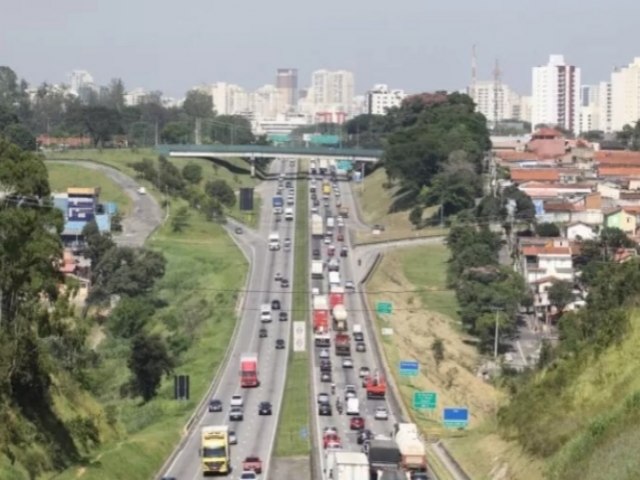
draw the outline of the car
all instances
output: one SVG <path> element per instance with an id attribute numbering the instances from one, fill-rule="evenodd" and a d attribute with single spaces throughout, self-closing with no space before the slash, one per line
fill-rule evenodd
<path id="1" fill-rule="evenodd" d="M 275 343 L 275 348 L 278 349 L 284 349 L 285 347 L 285 343 L 284 339 L 277 339 Z"/>
<path id="2" fill-rule="evenodd" d="M 348 255 L 348 248 L 345 246 L 344 245 L 341 249 L 340 254 L 341 257 L 347 257 Z"/>
<path id="3" fill-rule="evenodd" d="M 243 471 L 240 476 L 240 480 L 257 480 L 258 476 L 257 475 L 254 471 Z"/>
<path id="4" fill-rule="evenodd" d="M 344 234 L 341 232 L 340 231 L 337 235 L 337 241 L 342 242 L 344 241 Z"/>
<path id="5" fill-rule="evenodd" d="M 211 412 L 220 412 L 223 410 L 223 406 L 222 402 L 218 399 L 211 399 L 208 406 L 208 411 Z"/>
<path id="6" fill-rule="evenodd" d="M 327 349 L 321 349 L 319 353 L 320 360 L 321 359 L 327 359 L 330 357 L 329 350 Z"/>
<path id="7" fill-rule="evenodd" d="M 377 420 L 387 420 L 388 418 L 388 412 L 385 406 L 377 406 L 375 410 L 374 418 Z"/>
<path id="8" fill-rule="evenodd" d="M 285 278 L 282 278 L 280 283 L 282 288 L 288 288 L 289 286 L 289 280 Z"/>
<path id="9" fill-rule="evenodd" d="M 243 234 L 243 229 L 240 227 L 236 227 L 235 230 L 234 230 L 236 234 Z"/>
<path id="10" fill-rule="evenodd" d="M 410 476 L 410 480 L 429 480 L 429 478 L 426 472 L 420 471 L 415 471 L 417 472 L 412 472 Z"/>
<path id="11" fill-rule="evenodd" d="M 145 195 L 146 193 L 146 188 L 144 187 L 139 187 L 137 190 L 137 192 L 141 195 Z"/>
<path id="12" fill-rule="evenodd" d="M 320 259 L 321 257 L 320 249 L 313 249 L 312 254 L 313 259 Z"/>
<path id="13" fill-rule="evenodd" d="M 322 392 L 317 395 L 317 403 L 320 404 L 326 403 L 326 404 L 330 403 L 330 395 Z"/>
<path id="14" fill-rule="evenodd" d="M 350 384 L 345 386 L 345 400 L 346 400 L 350 398 L 357 398 L 356 387 L 357 386 L 353 385 Z"/>
<path id="15" fill-rule="evenodd" d="M 362 429 L 357 435 L 357 444 L 361 445 L 366 441 L 370 440 L 373 438 L 373 434 L 371 430 L 367 429 Z"/>
<path id="16" fill-rule="evenodd" d="M 357 342 L 356 345 L 356 352 L 357 352 L 361 353 L 366 352 L 366 346 L 364 342 Z"/>
<path id="17" fill-rule="evenodd" d="M 323 241 L 324 244 L 326 245 L 330 245 L 332 240 L 331 237 L 325 237 Z"/>
<path id="18" fill-rule="evenodd" d="M 323 204 L 325 208 L 329 208 L 330 207 L 329 200 L 324 200 Z"/>
<path id="19" fill-rule="evenodd" d="M 359 376 L 360 378 L 364 378 L 370 375 L 370 368 L 366 366 L 362 366 L 359 370 Z"/>
<path id="20" fill-rule="evenodd" d="M 341 445 L 340 438 L 337 433 L 328 433 L 323 436 L 323 446 L 325 449 L 330 448 L 341 448 Z"/>
<path id="21" fill-rule="evenodd" d="M 241 407 L 232 407 L 230 411 L 229 416 L 229 420 L 232 421 L 242 421 L 243 419 L 243 411 Z"/>
<path id="22" fill-rule="evenodd" d="M 327 359 L 321 359 L 320 362 L 320 371 L 323 372 L 330 372 L 331 370 L 332 365 L 331 364 L 331 360 Z"/>
<path id="23" fill-rule="evenodd" d="M 285 184 L 286 187 L 288 188 L 292 188 L 292 182 L 288 180 L 287 180 Z"/>
<path id="24" fill-rule="evenodd" d="M 332 380 L 332 376 L 330 372 L 328 372 L 324 371 L 326 372 L 321 372 L 320 377 L 320 381 L 326 383 L 331 382 Z"/>
<path id="25" fill-rule="evenodd" d="M 355 291 L 355 284 L 352 280 L 349 280 L 345 281 L 344 289 L 352 292 Z"/>
<path id="26" fill-rule="evenodd" d="M 171 476 L 165 476 L 161 477 L 161 480 L 177 480 L 177 477 Z"/>
<path id="27" fill-rule="evenodd" d="M 291 247 L 292 241 L 290 240 L 292 239 L 288 237 L 284 239 L 283 243 L 285 247 Z"/>
<path id="28" fill-rule="evenodd" d="M 281 273 L 280 272 L 276 272 L 274 278 L 275 281 L 277 282 L 281 281 L 282 277 Z"/>
<path id="29" fill-rule="evenodd" d="M 258 410 L 259 415 L 272 415 L 272 407 L 271 403 L 267 401 L 262 401 L 264 402 L 260 402 Z"/>
<path id="30" fill-rule="evenodd" d="M 353 362 L 351 358 L 344 358 L 342 361 L 342 368 L 344 368 L 348 369 L 353 368 Z"/>
<path id="31" fill-rule="evenodd" d="M 352 417 L 350 420 L 350 429 L 353 430 L 360 430 L 364 429 L 365 425 L 365 423 L 364 418 L 363 418 L 359 416 L 355 416 L 357 417 Z"/>
<path id="32" fill-rule="evenodd" d="M 359 342 L 364 342 L 364 336 L 363 332 L 359 331 L 361 332 L 355 332 L 353 333 L 353 337 L 354 341 Z"/>
<path id="33" fill-rule="evenodd" d="M 327 248 L 327 252 L 328 256 L 334 256 L 335 254 L 335 246 L 331 245 L 330 244 Z"/>
<path id="34" fill-rule="evenodd" d="M 315 207 L 319 207 L 320 205 L 320 203 L 318 199 L 317 198 L 313 200 L 313 206 Z"/>
<path id="35" fill-rule="evenodd" d="M 244 405 L 243 396 L 239 394 L 236 394 L 231 397 L 230 404 L 231 407 L 238 407 L 242 408 Z"/>
<path id="36" fill-rule="evenodd" d="M 288 313 L 284 311 L 280 311 L 278 317 L 280 322 L 281 321 L 287 321 L 288 319 Z"/>
<path id="37" fill-rule="evenodd" d="M 311 212 L 317 214 L 319 211 L 318 207 L 314 205 L 314 206 L 311 207 Z"/>
<path id="38" fill-rule="evenodd" d="M 332 416 L 332 409 L 330 404 L 328 403 L 323 403 L 318 406 L 318 415 L 321 416 Z"/>
<path id="39" fill-rule="evenodd" d="M 258 474 L 262 473 L 262 462 L 260 458 L 256 456 L 249 456 L 245 458 L 242 465 L 244 473 L 250 471 L 254 472 Z"/>
<path id="40" fill-rule="evenodd" d="M 280 310 L 281 306 L 281 304 L 279 300 L 272 300 L 271 305 L 271 309 L 274 310 Z"/>
<path id="41" fill-rule="evenodd" d="M 266 328 L 262 327 L 264 328 L 260 328 L 259 333 L 259 338 L 266 338 L 268 336 L 268 332 Z"/>
<path id="42" fill-rule="evenodd" d="M 235 431 L 231 430 L 229 430 L 228 435 L 228 440 L 230 445 L 236 445 L 237 443 L 237 436 Z"/>

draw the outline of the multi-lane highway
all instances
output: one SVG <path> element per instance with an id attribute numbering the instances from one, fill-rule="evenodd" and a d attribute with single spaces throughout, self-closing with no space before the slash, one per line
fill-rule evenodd
<path id="1" fill-rule="evenodd" d="M 222 412 L 209 412 L 206 404 L 181 448 L 163 475 L 183 480 L 193 480 L 202 478 L 201 462 L 199 453 L 201 442 L 201 427 L 212 425 L 228 425 L 237 437 L 237 444 L 231 447 L 231 465 L 233 469 L 229 478 L 240 478 L 243 460 L 248 456 L 257 456 L 263 461 L 263 471 L 267 473 L 274 442 L 285 382 L 291 325 L 290 314 L 287 321 L 279 321 L 279 310 L 272 311 L 272 322 L 263 324 L 260 320 L 260 306 L 278 300 L 281 304 L 281 311 L 289 313 L 291 306 L 291 287 L 283 288 L 274 279 L 277 272 L 290 281 L 293 275 L 294 221 L 278 220 L 272 210 L 270 202 L 266 201 L 262 205 L 260 229 L 256 236 L 244 244 L 249 244 L 252 265 L 235 342 L 231 349 L 229 361 L 221 375 L 212 397 L 221 401 L 223 406 Z M 256 388 L 240 388 L 240 357 L 246 353 L 257 353 L 260 386 Z M 286 183 L 286 177 L 295 173 L 296 167 L 277 160 L 272 163 L 270 171 L 274 180 L 266 183 L 263 191 L 264 199 L 270 199 L 275 193 L 279 183 Z M 244 402 L 244 417 L 242 421 L 229 421 L 230 399 L 235 394 L 242 394 Z M 272 232 L 279 232 L 282 247 L 276 251 L 270 251 L 266 240 Z M 272 405 L 272 416 L 258 416 L 259 403 L 265 401 Z M 276 339 L 284 340 L 286 348 L 276 349 Z M 285 249 L 283 245 L 285 238 L 290 239 L 291 247 Z M 260 337 L 259 333 L 263 326 L 267 331 L 267 337 Z M 285 188 L 287 194 L 291 193 L 295 197 L 294 189 Z M 281 182 L 275 179 L 284 176 Z"/>

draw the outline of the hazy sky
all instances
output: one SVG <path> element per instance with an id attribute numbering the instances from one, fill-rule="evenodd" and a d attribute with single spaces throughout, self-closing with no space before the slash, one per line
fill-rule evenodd
<path id="1" fill-rule="evenodd" d="M 91 72 L 98 83 L 105 84 L 113 77 L 121 77 L 128 88 L 143 87 L 179 97 L 190 87 L 203 82 L 228 81 L 250 88 L 273 82 L 277 67 L 298 67 L 300 88 L 308 85 L 311 71 L 321 68 L 353 70 L 358 93 L 379 82 L 410 91 L 463 88 L 469 83 L 472 44 L 477 43 L 479 79 L 489 78 L 496 57 L 500 60 L 504 81 L 523 94 L 530 90 L 531 66 L 546 63 L 549 54 L 560 53 L 583 70 L 583 83 L 592 83 L 609 78 L 612 66 L 628 64 L 640 51 L 635 31 L 640 10 L 639 0 L 612 0 L 604 3 L 585 0 L 395 0 L 327 0 L 308 2 L 301 0 L 186 0 L 180 1 L 152 0 L 0 0 L 0 65 L 8 65 L 32 84 L 67 81 L 70 70 L 83 68 Z"/>

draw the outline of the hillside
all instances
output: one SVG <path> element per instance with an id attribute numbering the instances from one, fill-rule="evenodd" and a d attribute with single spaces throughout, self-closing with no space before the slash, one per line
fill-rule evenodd
<path id="1" fill-rule="evenodd" d="M 599 355 L 590 355 L 586 358 L 579 355 L 556 363 L 541 373 L 524 389 L 516 395 L 509 406 L 501 412 L 501 420 L 507 435 L 519 437 L 525 448 L 547 458 L 548 478 L 565 480 L 636 479 L 640 474 L 640 411 L 640 310 L 632 310 L 629 329 L 621 343 L 610 346 Z"/>

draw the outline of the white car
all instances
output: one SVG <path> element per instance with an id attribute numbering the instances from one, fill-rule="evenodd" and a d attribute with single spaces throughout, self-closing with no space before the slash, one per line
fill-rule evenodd
<path id="1" fill-rule="evenodd" d="M 242 395 L 234 395 L 231 397 L 231 401 L 230 403 L 231 407 L 243 407 L 243 399 Z"/>
<path id="2" fill-rule="evenodd" d="M 313 213 L 317 213 L 316 214 L 320 211 L 319 210 L 317 206 L 313 206 L 311 209 L 312 214 Z"/>
<path id="3" fill-rule="evenodd" d="M 353 361 L 349 358 L 344 358 L 342 362 L 342 367 L 345 368 L 353 368 Z"/>
<path id="4" fill-rule="evenodd" d="M 353 281 L 349 280 L 345 282 L 345 287 L 344 285 L 345 290 L 351 291 L 355 291 L 355 285 Z"/>
<path id="5" fill-rule="evenodd" d="M 326 245 L 330 245 L 331 243 L 331 239 L 332 241 L 331 237 L 328 237 L 328 236 L 324 238 L 323 243 Z"/>
<path id="6" fill-rule="evenodd" d="M 330 356 L 329 351 L 326 349 L 322 349 L 319 354 L 319 357 L 322 359 L 328 359 Z"/>
<path id="7" fill-rule="evenodd" d="M 380 406 L 375 409 L 374 419 L 379 420 L 388 420 L 388 412 L 385 406 Z"/>
<path id="8" fill-rule="evenodd" d="M 140 195 L 142 195 L 146 194 L 146 188 L 144 187 L 139 187 L 138 190 L 137 190 Z"/>
<path id="9" fill-rule="evenodd" d="M 370 374 L 370 370 L 369 367 L 365 366 L 364 366 L 359 369 L 359 377 L 362 378 L 363 378 L 369 375 Z"/>

